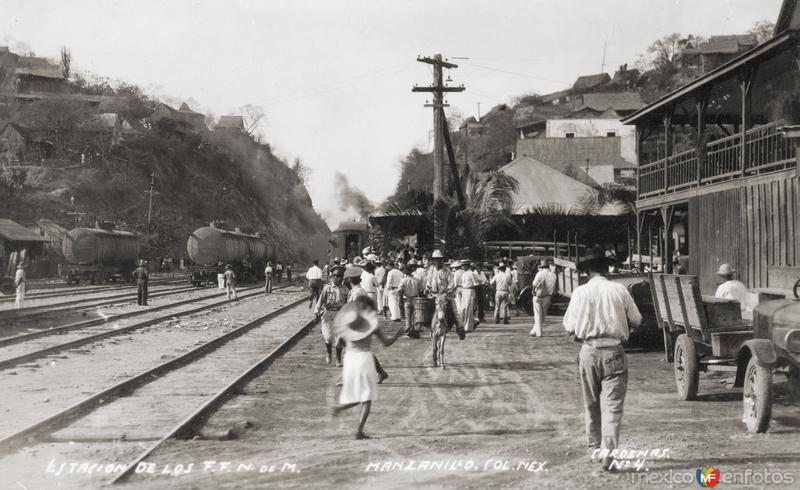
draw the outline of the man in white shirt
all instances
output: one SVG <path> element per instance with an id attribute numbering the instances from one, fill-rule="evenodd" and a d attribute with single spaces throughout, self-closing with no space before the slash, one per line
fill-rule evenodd
<path id="1" fill-rule="evenodd" d="M 18 309 L 24 307 L 25 296 L 26 292 L 26 273 L 22 263 L 18 263 L 15 278 L 16 294 L 15 307 Z"/>
<path id="2" fill-rule="evenodd" d="M 628 289 L 622 284 L 609 281 L 602 275 L 608 272 L 609 260 L 603 257 L 582 263 L 588 270 L 591 280 L 573 291 L 563 322 L 565 329 L 574 339 L 583 343 L 579 356 L 579 372 L 584 404 L 588 446 L 595 449 L 591 457 L 601 457 L 604 469 L 608 470 L 613 462 L 612 452 L 618 445 L 623 407 L 628 381 L 628 366 L 622 343 L 629 337 L 629 325 L 636 327 L 640 325 L 642 317 Z"/>
<path id="3" fill-rule="evenodd" d="M 398 289 L 403 278 L 402 268 L 403 264 L 398 262 L 396 267 L 389 271 L 387 275 L 385 289 L 387 296 L 386 302 L 389 309 L 391 321 L 401 322 L 402 316 L 400 309 L 400 295 Z"/>
<path id="4" fill-rule="evenodd" d="M 272 287 L 274 270 L 273 270 L 271 261 L 268 261 L 264 271 L 265 275 L 265 294 L 269 294 L 272 293 Z"/>
<path id="5" fill-rule="evenodd" d="M 489 283 L 495 285 L 495 310 L 494 315 L 496 324 L 500 324 L 501 314 L 503 319 L 503 324 L 509 324 L 509 313 L 508 308 L 509 298 L 509 294 L 513 277 L 507 269 L 504 262 L 500 262 L 497 271 Z"/>
<path id="6" fill-rule="evenodd" d="M 725 263 L 720 266 L 717 273 L 724 282 L 716 290 L 715 296 L 719 298 L 732 299 L 738 301 L 743 314 L 749 311 L 748 304 L 748 295 L 746 286 L 741 282 L 732 278 L 736 271 L 732 268 L 730 264 Z"/>
<path id="7" fill-rule="evenodd" d="M 471 264 L 469 260 L 462 260 L 461 267 L 460 274 L 456 276 L 456 284 L 461 291 L 461 296 L 460 301 L 462 323 L 467 333 L 473 331 L 474 327 L 474 314 L 477 288 L 482 284 L 478 274 L 471 268 Z"/>
<path id="8" fill-rule="evenodd" d="M 308 285 L 310 292 L 310 301 L 309 308 L 312 308 L 316 303 L 321 293 L 323 284 L 322 281 L 323 271 L 320 269 L 318 260 L 314 260 L 311 268 L 309 268 L 306 275 L 306 279 L 308 280 Z"/>
<path id="9" fill-rule="evenodd" d="M 376 266 L 374 274 L 376 281 L 378 285 L 377 290 L 377 306 L 378 312 L 383 312 L 385 304 L 384 284 L 384 280 L 387 272 L 385 267 L 383 265 L 383 259 L 379 258 L 375 261 Z"/>
<path id="10" fill-rule="evenodd" d="M 550 268 L 552 259 L 542 259 L 539 266 L 539 270 L 534 278 L 532 285 L 534 318 L 534 325 L 529 335 L 539 337 L 542 335 L 542 325 L 545 320 L 555 290 L 557 279 L 556 275 Z"/>
<path id="11" fill-rule="evenodd" d="M 360 285 L 367 295 L 377 304 L 378 298 L 378 289 L 380 285 L 375 276 L 375 267 L 374 263 L 370 261 L 365 264 L 361 276 L 361 281 Z"/>

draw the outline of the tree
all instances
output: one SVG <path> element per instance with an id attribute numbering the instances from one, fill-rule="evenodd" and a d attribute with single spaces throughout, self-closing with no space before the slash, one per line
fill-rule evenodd
<path id="1" fill-rule="evenodd" d="M 643 72 L 653 69 L 658 70 L 662 70 L 668 68 L 672 68 L 677 55 L 681 53 L 684 49 L 691 47 L 695 47 L 704 40 L 701 36 L 689 35 L 685 38 L 679 33 L 673 33 L 653 42 L 647 49 L 646 54 L 640 56 L 636 66 Z"/>
<path id="2" fill-rule="evenodd" d="M 748 32 L 756 36 L 759 44 L 763 43 L 767 41 L 773 37 L 775 27 L 774 23 L 768 20 L 761 20 L 754 23 Z"/>
<path id="3" fill-rule="evenodd" d="M 296 175 L 299 181 L 306 185 L 311 175 L 311 169 L 305 165 L 299 157 L 295 158 L 293 163 L 292 170 Z"/>
<path id="4" fill-rule="evenodd" d="M 62 74 L 65 81 L 69 81 L 71 66 L 71 54 L 67 47 L 62 46 L 60 53 L 60 61 Z"/>
<path id="5" fill-rule="evenodd" d="M 266 115 L 265 110 L 260 106 L 251 104 L 246 104 L 236 110 L 242 114 L 244 122 L 246 135 L 255 136 L 263 123 L 266 119 Z"/>

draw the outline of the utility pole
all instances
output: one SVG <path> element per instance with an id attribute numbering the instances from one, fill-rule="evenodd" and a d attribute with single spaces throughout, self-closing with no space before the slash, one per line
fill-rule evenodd
<path id="1" fill-rule="evenodd" d="M 445 86 L 443 82 L 443 68 L 452 69 L 457 68 L 458 65 L 444 61 L 441 54 L 437 54 L 432 57 L 418 57 L 417 61 L 428 64 L 433 65 L 433 85 L 426 87 L 413 86 L 412 92 L 429 92 L 433 94 L 433 104 L 426 103 L 425 107 L 433 107 L 433 119 L 434 141 L 433 159 L 434 171 L 433 184 L 434 204 L 445 197 L 447 187 L 444 166 L 444 137 L 445 125 L 443 108 L 449 106 L 444 100 L 444 92 L 461 92 L 465 91 L 465 86 L 453 87 Z M 439 240 L 443 240 L 443 230 L 434 229 L 435 247 L 440 247 Z"/>
<path id="2" fill-rule="evenodd" d="M 481 117 L 480 106 L 481 104 L 479 100 L 477 103 L 476 101 L 477 109 L 477 121 L 480 122 Z"/>
<path id="3" fill-rule="evenodd" d="M 604 73 L 606 58 L 606 54 L 607 42 L 604 42 L 603 56 L 600 74 Z"/>
<path id="4" fill-rule="evenodd" d="M 148 247 L 150 242 L 151 218 L 153 201 L 154 185 L 154 181 L 155 171 L 153 171 L 151 175 L 151 181 L 149 191 L 144 191 L 149 194 L 149 204 L 147 218 L 147 233 L 146 231 Z"/>

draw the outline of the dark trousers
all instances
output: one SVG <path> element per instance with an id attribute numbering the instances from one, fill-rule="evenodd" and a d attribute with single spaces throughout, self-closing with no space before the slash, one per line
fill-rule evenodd
<path id="1" fill-rule="evenodd" d="M 140 282 L 137 285 L 137 305 L 147 305 L 148 293 L 148 284 Z"/>
<path id="2" fill-rule="evenodd" d="M 314 307 L 313 306 L 317 301 L 321 293 L 322 288 L 323 284 L 321 279 L 313 279 L 309 281 L 310 295 L 310 306 Z"/>
<path id="3" fill-rule="evenodd" d="M 486 286 L 478 286 L 476 289 L 476 301 L 478 312 L 478 320 L 483 322 L 485 318 L 486 298 Z"/>

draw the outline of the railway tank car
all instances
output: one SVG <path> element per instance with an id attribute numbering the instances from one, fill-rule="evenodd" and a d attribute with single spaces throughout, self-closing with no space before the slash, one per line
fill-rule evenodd
<path id="1" fill-rule="evenodd" d="M 137 237 L 133 233 L 97 227 L 98 228 L 76 228 L 69 231 L 62 242 L 62 250 L 65 260 L 65 264 L 62 268 L 62 275 L 68 284 L 85 282 L 96 283 L 119 280 L 130 281 L 132 272 L 135 268 L 141 245 Z"/>
<path id="2" fill-rule="evenodd" d="M 268 260 L 281 260 L 275 246 L 265 237 L 242 233 L 238 228 L 233 231 L 225 230 L 212 226 L 199 228 L 190 235 L 187 241 L 187 253 L 194 265 L 189 269 L 188 276 L 189 282 L 196 286 L 217 282 L 217 274 L 223 272 L 225 264 L 231 264 L 240 281 L 247 281 L 257 279 L 263 279 L 263 271 Z"/>

